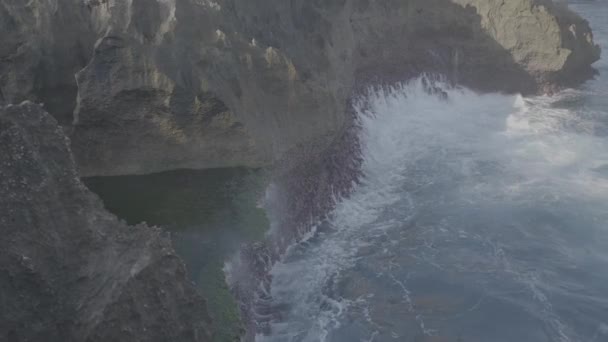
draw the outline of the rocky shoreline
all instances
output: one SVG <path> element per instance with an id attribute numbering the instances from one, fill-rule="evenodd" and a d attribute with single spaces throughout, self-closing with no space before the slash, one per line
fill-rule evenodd
<path id="1" fill-rule="evenodd" d="M 39 0 L 20 2 L 0 0 L 0 37 L 5 44 L 0 49 L 0 149 L 0 221 L 5 230 L 1 243 L 0 284 L 3 296 L 0 341 L 106 341 L 207 341 L 214 333 L 202 298 L 194 291 L 178 258 L 158 229 L 143 226 L 129 227 L 105 211 L 100 201 L 80 183 L 79 176 L 141 174 L 183 168 L 258 166 L 273 168 L 283 212 L 273 239 L 244 249 L 244 280 L 264 280 L 272 263 L 331 209 L 335 196 L 347 195 L 357 178 L 358 162 L 356 123 L 350 109 L 353 96 L 371 86 L 385 86 L 427 73 L 441 74 L 454 83 L 480 91 L 539 93 L 576 85 L 593 75 L 591 65 L 601 54 L 587 22 L 563 6 L 547 0 L 395 0 L 282 1 L 196 0 Z M 238 281 L 232 284 L 243 306 L 244 319 L 253 314 L 252 290 Z M 248 266 L 248 252 L 268 259 L 264 264 Z M 249 326 L 249 336 L 261 327 Z"/>
<path id="2" fill-rule="evenodd" d="M 170 169 L 273 165 L 294 153 L 305 154 L 307 146 L 325 150 L 348 124 L 347 103 L 353 91 L 380 82 L 404 80 L 424 72 L 443 73 L 458 83 L 480 90 L 534 93 L 577 84 L 592 74 L 591 65 L 600 55 L 587 22 L 563 6 L 547 0 L 521 0 L 505 2 L 496 0 L 390 0 L 386 1 L 350 0 L 324 2 L 265 0 L 254 1 L 220 0 L 126 0 L 38 0 L 26 2 L 0 2 L 0 17 L 5 24 L 0 36 L 5 44 L 0 51 L 0 87 L 5 103 L 19 103 L 24 100 L 39 102 L 69 130 L 74 154 L 82 176 L 151 173 Z"/>

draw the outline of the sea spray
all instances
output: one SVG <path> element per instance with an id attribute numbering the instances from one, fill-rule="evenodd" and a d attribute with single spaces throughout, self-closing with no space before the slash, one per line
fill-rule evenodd
<path id="1" fill-rule="evenodd" d="M 318 229 L 341 198 L 347 197 L 358 182 L 361 161 L 358 134 L 359 128 L 353 112 L 352 120 L 328 150 L 319 152 L 313 157 L 308 156 L 298 163 L 289 162 L 289 167 L 276 169 L 272 182 L 268 187 L 263 205 L 271 222 L 269 232 L 264 240 L 244 245 L 239 253 L 225 264 L 225 270 L 227 281 L 239 303 L 246 331 L 245 340 L 254 340 L 256 335 L 270 333 L 270 323 L 280 318 L 280 311 L 272 305 L 271 287 L 273 266 L 285 255 L 289 249 L 307 241 L 316 235 Z"/>
<path id="2" fill-rule="evenodd" d="M 554 96 L 526 98 L 518 95 L 481 94 L 445 83 L 421 78 L 389 88 L 372 88 L 353 108 L 357 110 L 362 160 L 358 182 L 348 196 L 342 197 L 318 225 L 312 237 L 291 247 L 271 268 L 266 304 L 272 308 L 255 340 L 260 341 L 327 341 L 433 339 L 512 341 L 581 341 L 598 333 L 602 318 L 596 314 L 607 309 L 603 295 L 608 280 L 587 264 L 602 265 L 607 256 L 599 248 L 608 238 L 602 224 L 607 218 L 608 182 L 601 170 L 608 160 L 608 148 L 598 115 L 561 108 L 555 104 L 577 94 L 567 91 Z M 578 312 L 590 323 L 589 328 L 572 324 Z M 586 297 L 574 301 L 582 290 Z M 471 327 L 487 321 L 486 327 Z M 580 244 L 589 252 L 581 254 Z M 582 284 L 580 279 L 594 279 Z"/>

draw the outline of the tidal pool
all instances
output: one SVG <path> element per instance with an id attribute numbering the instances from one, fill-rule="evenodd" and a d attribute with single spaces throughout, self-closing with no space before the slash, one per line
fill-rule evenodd
<path id="1" fill-rule="evenodd" d="M 241 168 L 228 168 L 226 169 L 194 170 L 180 170 L 148 175 L 87 178 L 83 180 L 90 189 L 101 197 L 107 209 L 130 224 L 145 222 L 150 225 L 161 226 L 169 232 L 175 249 L 185 263 L 191 278 L 207 301 L 209 312 L 215 322 L 216 334 L 214 341 L 237 341 L 242 331 L 236 304 L 226 284 L 223 270 L 224 262 L 236 253 L 243 243 L 261 239 L 267 229 L 268 225 L 264 210 L 258 207 L 258 200 L 262 197 L 266 183 L 266 177 L 263 171 Z"/>

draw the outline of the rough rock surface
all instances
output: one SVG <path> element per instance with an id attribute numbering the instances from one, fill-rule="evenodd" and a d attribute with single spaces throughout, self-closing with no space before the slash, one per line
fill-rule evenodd
<path id="1" fill-rule="evenodd" d="M 24 70 L 33 70 L 32 65 L 51 66 L 60 62 L 72 67 L 57 69 L 58 79 L 67 80 L 83 61 L 54 56 L 53 44 L 23 43 L 36 34 L 46 39 L 48 28 L 68 29 L 56 23 L 58 15 L 74 17 L 69 27 L 83 34 L 63 34 L 61 43 L 70 46 L 94 46 L 85 67 L 77 74 L 78 101 L 74 115 L 73 150 L 82 175 L 99 175 L 145 173 L 176 168 L 199 168 L 239 165 L 265 165 L 284 159 L 302 160 L 316 155 L 334 142 L 348 124 L 347 101 L 354 91 L 371 84 L 400 81 L 422 72 L 442 72 L 455 81 L 477 89 L 532 92 L 549 91 L 554 87 L 579 82 L 590 74 L 590 64 L 600 56 L 588 24 L 566 8 L 546 0 L 333 0 L 327 1 L 285 0 L 42 0 L 23 2 L 0 0 L 0 17 L 3 23 L 14 22 L 12 32 L 21 32 L 2 54 L 0 88 L 9 100 L 26 96 L 38 98 L 35 89 L 55 89 L 44 82 L 40 83 Z M 54 11 L 33 17 L 46 24 L 35 30 L 24 28 L 24 13 L 40 12 L 52 3 Z M 27 52 L 5 61 L 21 45 L 40 45 L 45 58 L 33 58 Z M 26 78 L 26 86 L 14 88 L 14 77 Z M 81 39 L 90 35 L 95 39 L 82 43 Z"/>
<path id="2" fill-rule="evenodd" d="M 321 217 L 332 205 L 328 200 L 336 184 L 344 194 L 356 175 L 355 144 L 351 144 L 349 99 L 366 86 L 398 82 L 425 72 L 442 73 L 455 82 L 483 91 L 537 92 L 577 83 L 591 74 L 590 66 L 600 55 L 587 22 L 565 8 L 545 0 L 27 0 L 0 0 L 0 103 L 17 103 L 26 99 L 40 101 L 68 131 L 80 175 L 137 174 L 180 168 L 281 164 L 285 172 L 287 224 L 302 222 L 302 217 Z M 80 184 L 67 139 L 54 120 L 33 103 L 0 110 L 0 257 L 0 341 L 207 341 L 209 321 L 204 304 L 188 282 L 182 264 L 158 231 L 144 226 L 128 227 L 103 210 L 100 201 Z"/>
<path id="3" fill-rule="evenodd" d="M 493 0 L 452 0 L 465 6 L 473 6 L 480 17 L 483 29 L 501 46 L 508 51 L 517 65 L 522 65 L 527 73 L 533 76 L 541 87 L 545 87 L 544 91 L 550 91 L 552 87 L 563 85 L 576 85 L 580 82 L 587 79 L 593 71 L 589 66 L 600 58 L 600 47 L 594 43 L 592 32 L 587 21 L 568 9 L 566 4 L 562 2 L 554 3 L 550 0 L 515 1 Z"/>
<path id="4" fill-rule="evenodd" d="M 34 100 L 45 103 L 45 107 L 64 125 L 69 125 L 72 121 L 77 91 L 74 75 L 87 64 L 90 59 L 96 36 L 90 26 L 90 15 L 84 6 L 76 5 L 78 0 L 32 0 L 28 1 L 2 0 L 0 4 L 0 64 L 0 103 L 19 103 L 25 100 Z"/>
<path id="5" fill-rule="evenodd" d="M 162 237 L 159 229 L 142 225 L 128 226 L 104 210 L 101 201 L 80 182 L 69 148 L 69 142 L 55 120 L 35 103 L 0 108 L 0 341 L 50 341 L 209 341 L 209 323 L 204 302 L 186 276 L 183 264 L 173 251 L 167 238 Z"/>

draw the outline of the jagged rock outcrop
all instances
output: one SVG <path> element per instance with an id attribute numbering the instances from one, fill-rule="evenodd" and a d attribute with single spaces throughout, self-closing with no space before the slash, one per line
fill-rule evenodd
<path id="1" fill-rule="evenodd" d="M 128 227 L 103 210 L 100 201 L 80 184 L 77 176 L 132 174 L 182 168 L 280 164 L 287 169 L 306 163 L 287 184 L 286 211 L 292 220 L 320 216 L 331 206 L 328 199 L 335 184 L 356 179 L 356 161 L 340 153 L 353 149 L 349 100 L 364 87 L 401 81 L 425 72 L 445 74 L 451 80 L 482 91 L 549 91 L 558 86 L 575 84 L 590 75 L 590 65 L 600 56 L 587 23 L 573 12 L 546 0 L 59 0 L 0 0 L 0 104 L 17 103 L 26 99 L 41 101 L 69 133 L 79 175 L 62 129 L 36 105 L 30 103 L 0 110 L 0 119 L 0 249 L 0 341 L 208 341 L 210 324 L 203 303 L 187 280 L 183 266 L 159 231 L 144 226 Z M 347 193 L 348 183 L 338 190 Z"/>
<path id="2" fill-rule="evenodd" d="M 130 227 L 105 211 L 100 200 L 81 183 L 70 153 L 69 142 L 56 121 L 36 104 L 26 103 L 0 109 L 0 277 L 0 341 L 14 342 L 19 341 L 79 341 L 210 341 L 210 323 L 204 302 L 186 276 L 184 266 L 171 247 L 169 239 L 161 236 L 160 230 L 142 225 Z"/>
<path id="3" fill-rule="evenodd" d="M 524 68 L 524 70 L 534 78 L 543 91 L 550 91 L 556 87 L 576 85 L 580 82 L 588 79 L 593 71 L 589 66 L 600 58 L 600 47 L 593 42 L 593 34 L 587 21 L 568 9 L 564 2 L 553 2 L 549 0 L 515 1 L 493 0 L 452 0 L 464 6 L 473 6 L 480 17 L 483 29 L 513 57 L 513 61 Z"/>
<path id="4" fill-rule="evenodd" d="M 25 100 L 34 100 L 45 103 L 45 108 L 53 113 L 61 124 L 68 125 L 72 122 L 77 90 L 74 75 L 86 65 L 91 57 L 93 45 L 97 37 L 90 27 L 90 14 L 85 7 L 80 5 L 81 0 L 37 0 L 25 1 L 3 0 L 0 4 L 0 64 L 0 103 L 19 103 Z"/>
<path id="5" fill-rule="evenodd" d="M 457 82 L 485 91 L 497 90 L 530 92 L 551 90 L 556 86 L 573 84 L 590 75 L 590 64 L 600 56 L 588 24 L 566 8 L 546 0 L 333 0 L 329 1 L 233 0 L 40 0 L 19 4 L 12 1 L 1 0 L 0 13 L 3 22 L 15 21 L 12 31 L 24 32 L 11 47 L 54 25 L 59 14 L 76 18 L 70 25 L 84 37 L 95 36 L 96 43 L 86 66 L 77 74 L 78 100 L 74 118 L 73 149 L 82 175 L 102 175 L 152 172 L 176 168 L 198 168 L 239 165 L 267 165 L 286 158 L 300 161 L 316 155 L 334 142 L 348 123 L 346 112 L 348 99 L 358 88 L 377 83 L 400 81 L 422 72 L 442 72 Z M 6 75 L 27 75 L 37 61 L 25 53 L 4 63 L 0 86 L 8 100 L 28 96 L 37 98 L 37 85 L 19 88 L 21 96 L 11 95 L 15 88 Z M 39 30 L 24 29 L 21 16 L 53 3 L 54 14 L 32 17 L 45 19 Z M 40 65 L 51 66 L 59 60 L 76 70 L 83 62 L 46 53 Z M 87 47 L 78 34 L 62 36 L 62 45 Z M 54 51 L 52 44 L 40 44 L 42 51 Z M 12 68 L 15 63 L 23 63 L 31 68 Z M 7 47 L 3 57 L 19 48 Z M 63 77 L 70 74 L 67 68 L 61 68 Z M 55 89 L 42 82 L 44 89 Z"/>
<path id="6" fill-rule="evenodd" d="M 138 173 L 163 169 L 169 166 L 192 167 L 263 163 L 287 158 L 304 160 L 331 145 L 346 124 L 347 99 L 357 87 L 378 82 L 403 80 L 423 71 L 447 73 L 456 81 L 484 90 L 530 91 L 565 80 L 566 71 L 587 68 L 597 57 L 597 49 L 592 42 L 588 25 L 577 16 L 548 2 L 514 1 L 507 5 L 502 1 L 393 0 L 321 1 L 117 1 L 110 0 L 93 8 L 94 21 L 106 29 L 91 62 L 78 76 L 80 94 L 74 138 L 76 156 L 84 174 Z M 217 116 L 217 107 L 221 105 L 224 125 L 213 125 Z"/>

